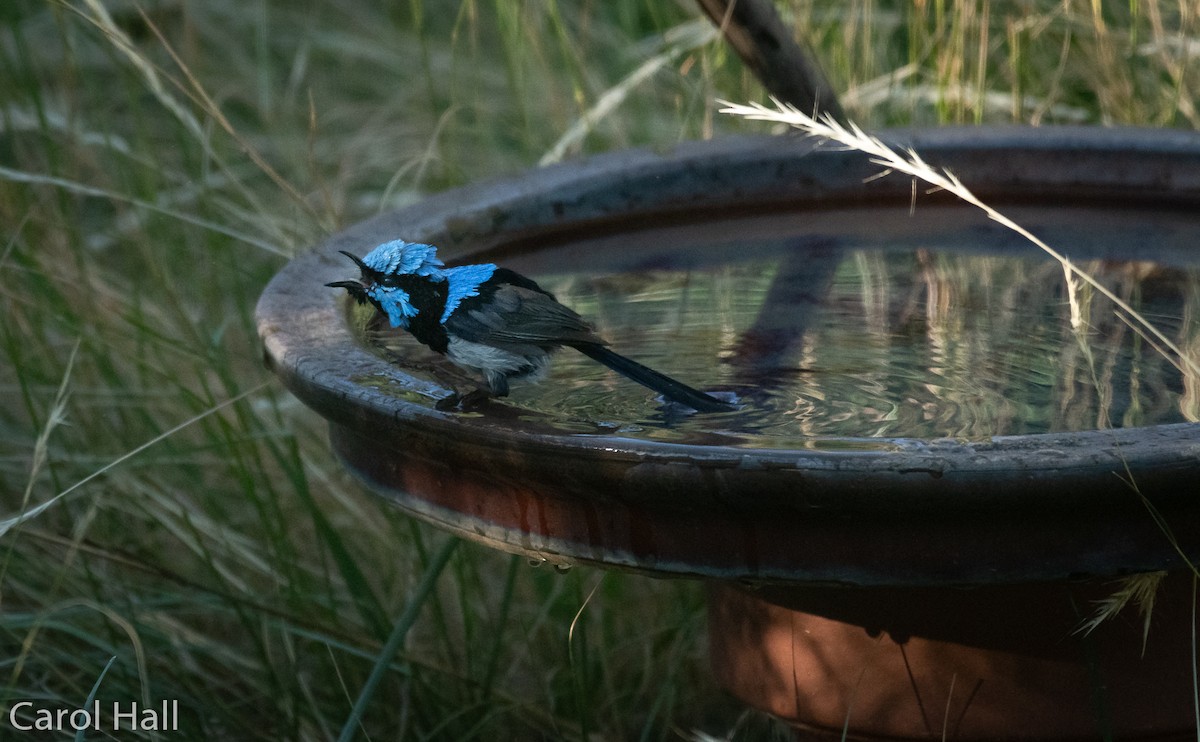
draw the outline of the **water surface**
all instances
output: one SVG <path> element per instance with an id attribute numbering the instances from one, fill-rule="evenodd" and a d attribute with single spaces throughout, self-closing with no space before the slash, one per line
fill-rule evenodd
<path id="1" fill-rule="evenodd" d="M 558 244 L 512 245 L 484 257 L 528 274 L 593 323 L 615 350 L 701 389 L 735 394 L 742 408 L 732 413 L 688 416 L 662 406 L 652 393 L 566 348 L 558 353 L 550 375 L 539 385 L 514 385 L 511 403 L 578 434 L 605 433 L 669 441 L 706 441 L 771 448 L 839 445 L 838 439 L 898 437 L 984 439 L 992 436 L 1138 426 L 1195 419 L 1198 383 L 1115 313 L 1112 302 L 1085 286 L 1074 293 L 1082 325 L 1073 327 L 1070 297 L 1060 263 L 966 208 L 940 207 L 917 210 L 833 210 L 690 224 L 601 235 L 574 235 Z M 1138 310 L 1175 342 L 1200 358 L 1200 293 L 1195 245 L 1200 245 L 1200 219 L 1176 212 L 1022 207 L 1007 210 Z M 414 342 L 388 340 L 407 359 L 430 362 Z"/>

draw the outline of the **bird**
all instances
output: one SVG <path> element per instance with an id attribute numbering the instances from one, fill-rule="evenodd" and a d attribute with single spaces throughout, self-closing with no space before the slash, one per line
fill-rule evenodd
<path id="1" fill-rule="evenodd" d="M 392 327 L 408 331 L 414 338 L 456 365 L 483 377 L 483 386 L 466 395 L 453 394 L 438 403 L 439 409 L 474 406 L 489 398 L 507 397 L 511 380 L 537 381 L 546 373 L 552 354 L 564 345 L 679 404 L 702 413 L 731 411 L 734 405 L 678 381 L 611 350 L 588 322 L 528 277 L 491 263 L 471 264 L 447 268 L 437 256 L 437 247 L 398 239 L 380 244 L 364 257 L 339 249 L 361 271 L 357 279 L 330 282 L 327 287 L 345 289 L 358 304 L 371 304 Z"/>

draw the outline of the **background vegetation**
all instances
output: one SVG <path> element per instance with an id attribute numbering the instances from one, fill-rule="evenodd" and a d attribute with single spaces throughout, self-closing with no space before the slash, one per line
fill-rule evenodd
<path id="1" fill-rule="evenodd" d="M 438 190 L 579 154 L 632 146 L 658 146 L 763 127 L 715 115 L 714 99 L 761 101 L 765 95 L 686 1 L 420 0 L 380 2 L 5 0 L 0 9 L 0 519 L 16 517 L 66 491 L 66 496 L 0 535 L 0 709 L 18 698 L 75 707 L 96 690 L 101 699 L 181 700 L 183 739 L 321 739 L 338 736 L 396 618 L 448 538 L 385 507 L 343 474 L 326 447 L 322 422 L 291 399 L 261 366 L 252 313 L 258 292 L 285 260 L 340 227 Z M 707 675 L 700 586 L 579 568 L 564 574 L 469 545 L 458 547 L 361 722 L 372 739 L 667 739 L 698 734 L 747 739 L 780 732 L 770 720 L 742 712 Z M 1200 19 L 1191 3 L 1082 0 L 797 0 L 780 5 L 824 63 L 853 118 L 866 127 L 992 122 L 1122 124 L 1195 128 Z"/>

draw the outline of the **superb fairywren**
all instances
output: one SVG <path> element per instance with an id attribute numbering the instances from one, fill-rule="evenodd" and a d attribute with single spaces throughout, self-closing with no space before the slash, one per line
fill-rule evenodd
<path id="1" fill-rule="evenodd" d="M 648 368 L 607 348 L 606 344 L 582 318 L 529 278 L 489 263 L 446 268 L 436 256 L 436 247 L 397 240 L 379 245 L 363 259 L 342 250 L 362 271 L 358 280 L 336 281 L 326 286 L 346 289 L 358 303 L 371 303 L 396 328 L 406 329 L 419 341 L 461 367 L 481 373 L 487 386 L 470 395 L 470 399 L 507 396 L 511 379 L 538 379 L 546 370 L 552 352 L 566 345 L 670 400 L 702 412 L 730 411 L 733 406 Z M 453 404 L 460 401 L 456 394 L 451 396 Z"/>

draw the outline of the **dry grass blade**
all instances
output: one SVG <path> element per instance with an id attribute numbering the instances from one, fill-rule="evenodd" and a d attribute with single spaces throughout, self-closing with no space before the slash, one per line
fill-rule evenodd
<path id="1" fill-rule="evenodd" d="M 70 193 L 115 202 L 126 203 L 139 209 L 159 214 L 177 220 L 181 223 L 198 227 L 235 239 L 270 253 L 286 257 L 287 252 L 273 243 L 260 239 L 217 222 L 199 217 L 181 210 L 166 207 L 161 204 L 135 198 L 122 193 L 98 188 L 66 179 L 48 175 L 24 172 L 0 165 L 0 180 L 24 184 L 48 186 Z"/>
<path id="2" fill-rule="evenodd" d="M 935 189 L 948 191 L 963 201 L 980 209 L 992 220 L 1020 235 L 1059 262 L 1068 278 L 1068 290 L 1074 287 L 1069 277 L 1074 276 L 1090 285 L 1117 306 L 1119 311 L 1143 328 L 1175 357 L 1170 359 L 1188 368 L 1191 373 L 1200 375 L 1200 366 L 1161 331 L 1126 302 L 1092 276 L 1076 267 L 1068 258 L 1012 219 L 980 200 L 949 169 L 932 167 L 912 148 L 899 152 L 878 138 L 868 134 L 852 122 L 845 126 L 828 116 L 814 117 L 776 100 L 774 109 L 756 103 L 747 105 L 718 101 L 722 105 L 721 112 L 745 118 L 789 125 L 819 140 L 832 142 L 868 155 L 871 161 L 889 172 L 901 173 L 930 184 Z"/>
<path id="3" fill-rule="evenodd" d="M 1097 608 L 1094 614 L 1078 628 L 1077 633 L 1089 634 L 1106 621 L 1112 618 L 1131 604 L 1135 605 L 1143 622 L 1143 654 L 1147 643 L 1155 599 L 1159 587 L 1167 572 L 1156 572 L 1129 576 L 1120 580 L 1120 587 L 1113 593 L 1102 600 L 1096 602 Z"/>
<path id="4" fill-rule="evenodd" d="M 566 130 L 554 145 L 538 162 L 540 167 L 561 161 L 573 148 L 577 148 L 598 123 L 615 110 L 625 101 L 631 92 L 683 54 L 711 42 L 717 36 L 717 30 L 705 21 L 693 21 L 682 25 L 664 35 L 664 39 L 668 42 L 664 50 L 641 63 L 637 68 L 617 84 L 609 89 Z"/>
<path id="5" fill-rule="evenodd" d="M 70 355 L 58 389 L 46 420 L 35 442 L 28 480 L 23 494 L 20 509 L 23 516 L 30 513 L 26 510 L 34 487 L 40 473 L 48 460 L 49 442 L 50 435 L 59 426 L 67 423 L 66 408 L 69 397 L 70 381 L 80 343 L 78 338 Z M 0 524 L 0 537 L 14 524 L 3 520 Z"/>
<path id="6" fill-rule="evenodd" d="M 256 393 L 265 387 L 266 382 L 237 395 L 203 412 L 188 419 L 117 458 L 66 488 L 45 502 L 29 510 L 25 510 L 17 515 L 0 521 L 0 538 L 14 527 L 32 519 L 74 491 L 141 453 L 152 446 L 199 421 L 238 402 L 243 399 Z M 47 433 L 53 429 L 48 426 Z"/>

